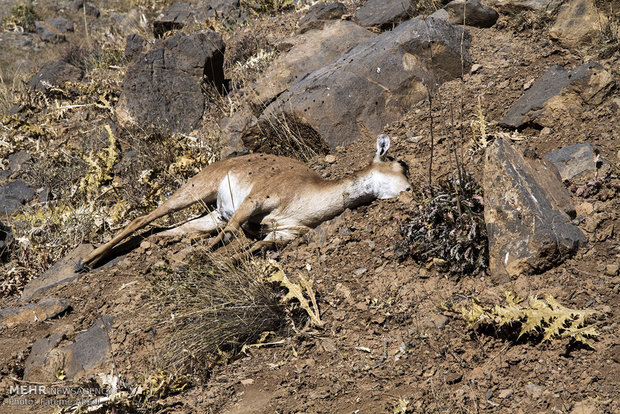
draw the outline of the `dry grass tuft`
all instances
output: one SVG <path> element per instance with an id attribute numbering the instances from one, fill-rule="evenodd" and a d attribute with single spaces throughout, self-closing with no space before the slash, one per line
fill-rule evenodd
<path id="1" fill-rule="evenodd" d="M 153 301 L 158 304 L 159 322 L 168 338 L 162 357 L 164 364 L 171 371 L 187 372 L 205 379 L 214 365 L 239 353 L 244 346 L 258 341 L 264 332 L 281 330 L 286 324 L 287 309 L 281 302 L 282 295 L 279 288 L 266 280 L 278 269 L 266 261 L 246 261 L 236 267 L 227 262 L 214 260 L 211 254 L 198 252 L 189 259 L 186 266 L 159 268 L 150 279 Z"/>

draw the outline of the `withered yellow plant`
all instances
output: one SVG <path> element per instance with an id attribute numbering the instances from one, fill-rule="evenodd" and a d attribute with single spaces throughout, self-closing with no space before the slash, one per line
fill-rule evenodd
<path id="1" fill-rule="evenodd" d="M 104 152 L 94 155 L 92 153 L 84 158 L 90 167 L 89 173 L 81 180 L 79 188 L 86 196 L 87 200 L 93 201 L 99 193 L 101 185 L 112 180 L 112 173 L 114 166 L 118 160 L 119 156 L 116 139 L 109 125 L 105 124 L 105 128 L 108 134 L 109 146 L 102 151 Z"/>
<path id="2" fill-rule="evenodd" d="M 273 261 L 269 261 L 270 264 L 275 270 L 267 280 L 271 282 L 279 283 L 282 287 L 286 288 L 288 292 L 282 299 L 283 303 L 296 299 L 299 301 L 300 305 L 307 313 L 310 318 L 311 323 L 315 326 L 320 328 L 324 326 L 324 322 L 320 318 L 318 307 L 312 286 L 312 281 L 299 274 L 300 283 L 295 283 L 290 281 L 278 264 Z M 308 296 L 312 303 L 312 307 L 304 295 L 304 291 Z"/>
<path id="3" fill-rule="evenodd" d="M 473 300 L 461 308 L 461 315 L 468 325 L 473 327 L 481 325 L 495 325 L 499 327 L 520 324 L 519 338 L 526 334 L 538 332 L 542 333 L 542 343 L 557 337 L 564 338 L 568 337 L 589 347 L 594 348 L 590 339 L 598 334 L 591 322 L 599 313 L 593 310 L 579 310 L 566 307 L 562 305 L 550 295 L 544 295 L 543 300 L 531 296 L 526 300 L 511 292 L 505 291 L 505 305 L 496 305 L 492 308 L 481 305 L 478 301 Z"/>

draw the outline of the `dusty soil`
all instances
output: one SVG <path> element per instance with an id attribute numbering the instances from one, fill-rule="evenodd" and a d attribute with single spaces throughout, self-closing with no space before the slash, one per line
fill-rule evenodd
<path id="1" fill-rule="evenodd" d="M 204 384 L 195 384 L 180 393 L 159 400 L 150 407 L 151 412 L 290 413 L 365 413 L 394 412 L 397 401 L 406 399 L 409 412 L 620 413 L 620 308 L 620 277 L 617 270 L 620 250 L 620 203 L 611 186 L 611 197 L 573 197 L 589 244 L 562 265 L 544 273 L 496 284 L 486 275 L 449 276 L 410 259 L 400 262 L 393 257 L 400 225 L 418 205 L 415 197 L 402 196 L 394 200 L 380 201 L 352 210 L 321 226 L 325 239 L 300 238 L 277 253 L 276 258 L 290 277 L 302 273 L 312 279 L 325 328 L 321 330 L 301 326 L 274 334 L 276 345 L 253 348 L 238 359 L 216 366 Z M 115 373 L 130 382 L 153 371 L 164 342 L 151 322 L 153 306 L 148 277 L 157 262 L 168 261 L 189 245 L 188 239 L 169 243 L 149 243 L 129 253 L 123 260 L 85 274 L 77 282 L 52 289 L 47 296 L 70 298 L 73 310 L 47 323 L 2 330 L 0 344 L 0 388 L 8 387 L 20 375 L 32 342 L 52 332 L 68 332 L 69 340 L 104 314 L 115 317 L 110 333 Z M 455 171 L 448 152 L 453 141 L 464 148 L 465 169 L 481 180 L 482 151 L 468 151 L 469 143 L 450 138 L 450 109 L 455 113 L 456 137 L 477 115 L 478 98 L 492 135 L 501 131 L 497 124 L 506 111 L 522 95 L 526 83 L 541 76 L 554 63 L 571 68 L 597 57 L 565 49 L 549 41 L 542 27 L 516 32 L 508 17 L 502 17 L 497 27 L 486 29 L 467 28 L 472 36 L 472 58 L 483 68 L 461 79 L 443 84 L 434 99 L 435 151 L 433 178 L 445 177 Z M 453 310 L 473 298 L 489 304 L 500 303 L 507 289 L 522 296 L 550 294 L 567 307 L 600 311 L 595 349 L 574 345 L 566 338 L 543 343 L 499 335 L 495 332 L 471 329 Z M 551 132 L 529 129 L 513 134 L 516 146 L 535 149 L 540 154 L 574 143 L 589 142 L 601 148 L 602 155 L 612 163 L 620 163 L 619 97 L 617 90 L 601 106 L 588 108 L 578 118 L 561 118 Z M 385 128 L 393 140 L 392 155 L 410 164 L 415 187 L 427 185 L 430 142 L 428 102 L 421 102 L 400 122 Z M 336 161 L 328 164 L 322 156 L 312 160 L 310 165 L 326 177 L 337 178 L 365 165 L 374 154 L 374 139 L 370 136 L 334 152 Z M 617 54 L 601 63 L 618 78 L 620 58 Z M 28 412 L 26 408 L 0 406 L 2 412 Z M 2 308 L 16 305 L 16 297 L 1 300 Z"/>

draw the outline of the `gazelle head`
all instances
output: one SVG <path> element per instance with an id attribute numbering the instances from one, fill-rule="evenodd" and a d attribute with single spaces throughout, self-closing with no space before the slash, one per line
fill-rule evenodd
<path id="1" fill-rule="evenodd" d="M 390 140 L 389 136 L 383 134 L 378 136 L 377 141 L 377 152 L 370 167 L 375 195 L 380 199 L 386 199 L 396 197 L 401 191 L 410 191 L 410 186 L 407 165 L 401 161 L 397 161 L 385 156 L 390 146 Z"/>

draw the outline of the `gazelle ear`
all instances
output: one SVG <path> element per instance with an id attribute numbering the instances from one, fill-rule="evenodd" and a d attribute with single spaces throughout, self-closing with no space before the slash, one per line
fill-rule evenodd
<path id="1" fill-rule="evenodd" d="M 375 163 L 376 162 L 380 162 L 387 152 L 389 148 L 390 144 L 390 137 L 384 134 L 382 134 L 378 136 L 377 141 L 377 152 L 374 158 Z"/>

